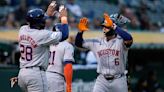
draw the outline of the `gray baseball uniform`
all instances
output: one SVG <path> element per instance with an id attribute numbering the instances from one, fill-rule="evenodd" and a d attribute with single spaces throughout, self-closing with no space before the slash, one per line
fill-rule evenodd
<path id="1" fill-rule="evenodd" d="M 48 88 L 49 92 L 65 92 L 65 86 L 64 71 L 64 62 L 67 61 L 72 61 L 73 63 L 74 59 L 73 56 L 74 52 L 74 48 L 73 47 L 69 42 L 65 41 L 63 42 L 58 43 L 60 44 L 55 45 L 51 45 L 50 47 L 50 51 L 51 55 L 49 61 L 49 66 L 48 66 L 46 74 L 48 82 Z"/>
<path id="2" fill-rule="evenodd" d="M 31 28 L 27 25 L 23 26 L 22 26 L 19 31 L 19 43 L 21 55 L 20 60 L 20 68 L 21 68 L 18 75 L 18 85 L 26 92 L 47 92 L 48 90 L 46 77 L 44 69 L 45 70 L 46 70 L 48 66 L 49 52 L 49 45 L 51 44 L 55 44 L 59 43 L 60 40 L 62 35 L 61 32 L 54 32 L 46 30 L 30 29 Z"/>
<path id="3" fill-rule="evenodd" d="M 97 68 L 97 73 L 99 73 L 99 75 L 96 80 L 95 86 L 94 87 L 93 92 L 127 92 L 127 89 L 126 76 L 124 76 L 125 68 L 126 64 L 126 60 L 127 56 L 128 48 L 125 47 L 127 46 L 124 46 L 123 40 L 118 34 L 117 37 L 108 41 L 106 41 L 106 38 L 100 38 L 94 39 L 84 40 L 83 45 L 83 47 L 90 49 L 94 54 L 96 57 L 98 65 Z"/>

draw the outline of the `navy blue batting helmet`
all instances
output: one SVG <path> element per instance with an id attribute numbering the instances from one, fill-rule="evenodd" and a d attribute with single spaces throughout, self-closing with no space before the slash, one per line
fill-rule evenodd
<path id="1" fill-rule="evenodd" d="M 45 25 L 45 21 L 46 17 L 43 10 L 38 8 L 30 10 L 29 10 L 26 16 L 27 23 L 28 21 L 30 25 L 30 28 L 39 29 L 44 29 Z"/>

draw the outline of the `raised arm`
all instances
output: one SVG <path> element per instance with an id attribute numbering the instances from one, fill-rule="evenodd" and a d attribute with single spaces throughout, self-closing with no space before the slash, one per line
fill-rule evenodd
<path id="1" fill-rule="evenodd" d="M 130 34 L 126 31 L 125 31 L 121 28 L 116 25 L 115 23 L 111 23 L 112 21 L 108 14 L 107 15 L 105 12 L 104 17 L 106 21 L 104 25 L 106 26 L 110 26 L 112 24 L 111 28 L 114 30 L 115 30 L 116 33 L 120 36 L 121 36 L 121 37 L 124 41 L 124 45 L 129 48 L 132 44 L 133 43 L 133 39 L 131 35 L 132 34 Z"/>
<path id="2" fill-rule="evenodd" d="M 59 6 L 63 8 L 59 8 L 62 10 L 59 11 L 60 15 L 61 24 L 61 28 L 60 32 L 62 32 L 62 37 L 60 41 L 63 41 L 67 39 L 69 35 L 68 21 L 67 16 L 67 10 L 68 9 L 64 8 L 64 6 Z"/>
<path id="3" fill-rule="evenodd" d="M 86 18 L 81 18 L 79 23 L 78 26 L 79 31 L 76 36 L 75 43 L 76 46 L 82 48 L 84 47 L 82 46 L 84 41 L 83 38 L 83 32 L 87 31 L 88 30 L 87 26 L 88 22 L 88 19 Z"/>
<path id="4" fill-rule="evenodd" d="M 63 7 L 59 12 L 59 16 L 60 14 L 59 18 L 61 21 L 61 23 L 59 24 L 57 24 L 54 26 L 52 31 L 48 31 L 43 34 L 45 36 L 44 40 L 43 38 L 41 44 L 45 45 L 56 44 L 60 42 L 61 41 L 63 41 L 67 39 L 69 34 L 68 24 L 67 17 L 67 12 L 66 8 Z M 56 3 L 55 1 L 52 1 L 50 5 L 49 5 L 47 10 L 46 13 L 47 16 L 54 16 L 54 14 L 58 11 L 55 11 Z M 58 31 L 55 30 L 58 29 Z"/>
<path id="5" fill-rule="evenodd" d="M 121 36 L 124 41 L 125 46 L 129 48 L 132 44 L 133 42 L 133 37 L 132 37 L 130 33 L 129 35 L 129 33 L 125 31 L 121 28 L 115 25 L 114 24 L 114 28 L 117 34 Z"/>
<path id="6" fill-rule="evenodd" d="M 61 23 L 59 23 L 54 26 L 52 31 L 54 32 L 51 34 L 57 34 L 55 33 L 56 31 L 57 28 L 59 33 L 60 31 L 61 33 L 61 39 L 58 41 L 63 41 L 67 39 L 69 34 L 68 24 L 67 15 L 67 9 L 62 5 L 61 7 L 60 5 L 59 16 L 59 21 L 60 19 Z M 49 5 L 47 10 L 46 13 L 48 16 L 54 16 L 56 12 L 57 13 L 59 11 L 55 11 L 56 3 L 56 1 L 52 1 L 50 5 Z"/>

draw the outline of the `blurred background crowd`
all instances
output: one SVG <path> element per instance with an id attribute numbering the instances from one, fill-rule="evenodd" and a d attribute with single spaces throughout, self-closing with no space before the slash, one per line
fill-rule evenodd
<path id="1" fill-rule="evenodd" d="M 103 13 L 106 12 L 109 14 L 119 13 L 125 16 L 132 21 L 125 26 L 123 26 L 131 32 L 157 32 L 159 33 L 164 32 L 164 0 L 56 0 L 58 4 L 63 4 L 67 7 L 68 11 L 68 18 L 70 30 L 77 30 L 77 24 L 80 18 L 84 16 L 89 18 L 89 26 L 92 31 L 101 31 L 101 26 Z M 128 64 L 127 66 L 129 71 L 129 75 L 131 75 L 130 81 L 131 89 L 133 89 L 128 92 L 164 92 L 163 89 L 164 85 L 164 81 L 163 77 L 164 73 L 162 70 L 164 65 L 163 61 L 164 59 L 164 44 L 153 44 L 155 43 L 147 44 L 136 44 L 135 42 L 129 52 L 128 60 Z M 18 31 L 21 25 L 26 24 L 25 18 L 28 10 L 34 8 L 41 8 L 45 10 L 51 1 L 52 0 L 0 0 L 0 32 L 13 31 Z M 15 41 L 5 41 L 2 39 L 0 39 L 0 67 L 9 66 L 17 66 L 18 68 L 19 62 L 19 57 L 20 55 L 18 47 L 18 43 Z M 75 48 L 75 65 L 96 65 L 96 60 L 92 52 L 88 51 L 80 51 Z M 54 24 L 58 22 L 58 18 L 55 16 L 46 20 L 46 29 L 51 29 Z M 72 44 L 74 44 L 75 37 L 70 35 L 69 39 Z"/>
<path id="2" fill-rule="evenodd" d="M 110 14 L 116 13 L 120 13 L 127 17 L 131 20 L 131 23 L 127 26 L 129 29 L 140 30 L 159 31 L 163 32 L 164 25 L 164 21 L 161 20 L 164 18 L 164 8 L 163 3 L 164 5 L 164 0 L 57 0 L 59 4 L 65 4 L 69 11 L 69 19 L 70 27 L 72 28 L 76 28 L 76 25 L 80 17 L 85 16 L 89 18 L 90 22 L 91 28 L 96 29 L 100 29 L 100 28 L 99 24 L 103 21 L 101 20 L 103 12 L 106 12 Z M 3 29 L 12 29 L 19 28 L 21 24 L 25 24 L 25 16 L 27 11 L 32 8 L 40 7 L 45 10 L 46 10 L 47 6 L 51 0 L 1 0 L 0 5 L 0 20 L 1 20 L 0 24 L 0 28 Z M 47 21 L 52 22 L 53 18 Z"/>

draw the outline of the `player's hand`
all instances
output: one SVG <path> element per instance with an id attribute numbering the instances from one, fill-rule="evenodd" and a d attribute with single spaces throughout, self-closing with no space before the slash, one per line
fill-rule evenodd
<path id="1" fill-rule="evenodd" d="M 107 13 L 104 13 L 104 20 L 105 18 L 104 23 L 103 25 L 107 27 L 112 28 L 113 26 L 113 21 L 112 21 Z"/>
<path id="2" fill-rule="evenodd" d="M 82 17 L 84 18 L 81 18 L 79 24 L 78 23 L 78 28 L 80 31 L 81 32 L 87 31 L 88 29 L 88 19 L 86 17 Z"/>
<path id="3" fill-rule="evenodd" d="M 59 12 L 61 18 L 62 17 L 67 17 L 67 9 L 65 8 L 61 8 L 63 9 Z"/>
<path id="4" fill-rule="evenodd" d="M 11 87 L 12 88 L 15 84 L 16 83 L 18 82 L 18 77 L 12 77 L 11 79 L 10 77 Z"/>
<path id="5" fill-rule="evenodd" d="M 52 1 L 48 7 L 47 11 L 46 12 L 47 15 L 50 16 L 54 16 L 57 11 L 55 11 L 56 5 L 57 7 L 56 1 Z"/>
<path id="6" fill-rule="evenodd" d="M 58 16 L 62 19 L 60 19 L 62 24 L 68 24 L 67 15 L 67 9 L 65 7 L 64 9 L 64 5 L 63 8 L 59 11 L 59 15 L 61 16 Z"/>

